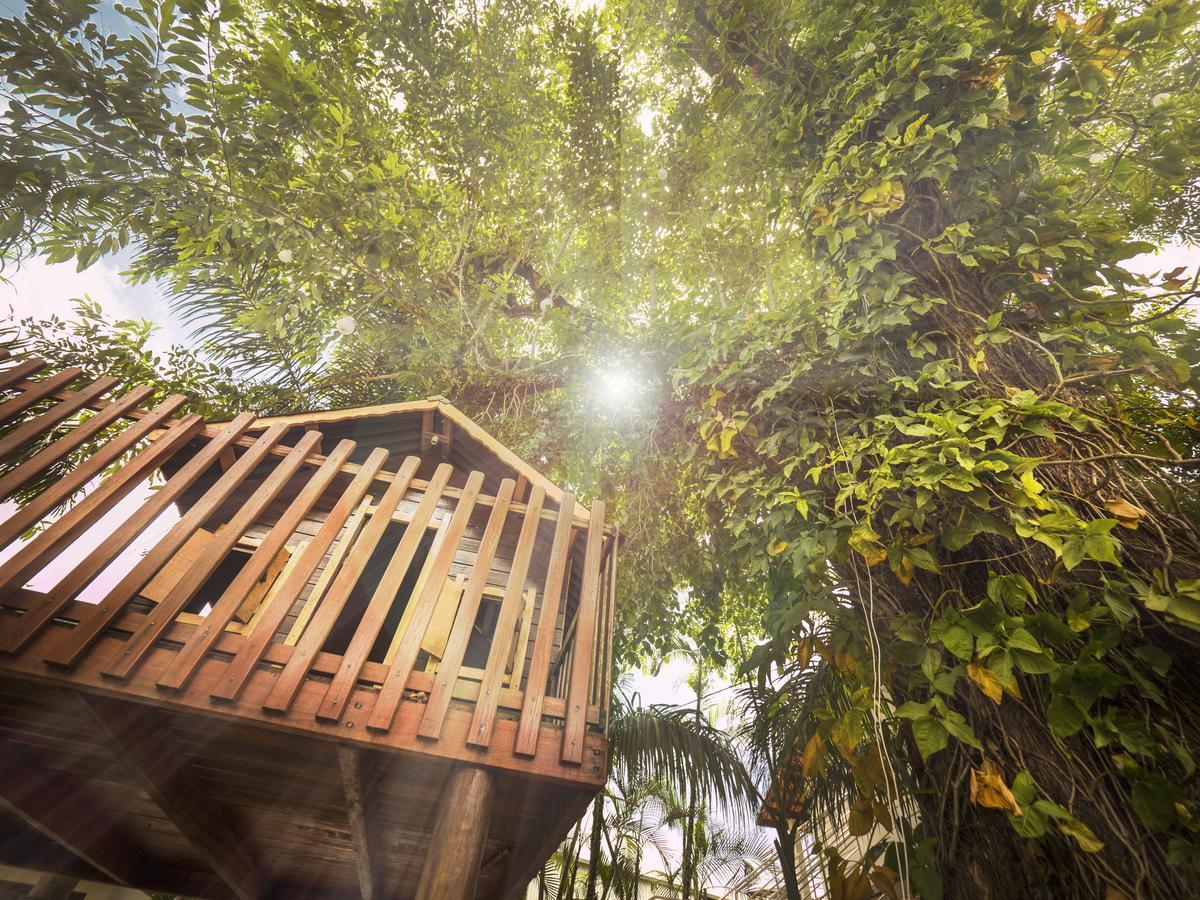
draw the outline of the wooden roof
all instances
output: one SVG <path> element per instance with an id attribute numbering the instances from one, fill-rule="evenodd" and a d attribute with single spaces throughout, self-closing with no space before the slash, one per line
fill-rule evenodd
<path id="1" fill-rule="evenodd" d="M 324 410 L 317 410 L 285 415 L 258 418 L 250 430 L 263 430 L 276 425 L 313 427 L 332 426 L 375 419 L 392 419 L 382 430 L 394 432 L 396 442 L 408 441 L 419 446 L 423 420 L 427 414 L 438 414 L 462 434 L 452 442 L 451 461 L 466 469 L 479 469 L 499 477 L 523 477 L 530 486 L 542 486 L 549 498 L 561 503 L 564 490 L 445 399 L 440 396 L 421 400 Z M 576 515 L 586 517 L 590 511 L 583 504 L 576 502 Z"/>

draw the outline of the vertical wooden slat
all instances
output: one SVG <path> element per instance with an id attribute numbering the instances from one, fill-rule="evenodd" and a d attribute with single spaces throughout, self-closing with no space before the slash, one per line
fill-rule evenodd
<path id="1" fill-rule="evenodd" d="M 231 702 L 237 698 L 271 641 L 273 636 L 309 580 L 320 564 L 351 513 L 359 504 L 388 457 L 387 449 L 375 448 L 363 463 L 312 540 L 301 554 L 250 634 L 244 637 L 240 648 L 226 670 L 218 688 L 211 693 L 212 699 Z"/>
<path id="2" fill-rule="evenodd" d="M 535 754 L 541 722 L 541 714 L 545 696 L 559 607 L 566 585 L 563 577 L 574 536 L 572 525 L 576 497 L 570 493 L 564 493 L 560 507 L 560 513 L 547 573 L 545 593 L 542 602 L 532 657 L 530 661 L 515 749 L 516 754 L 531 756 Z"/>
<path id="3" fill-rule="evenodd" d="M 263 705 L 264 711 L 284 713 L 289 709 L 316 656 L 320 651 L 354 587 L 392 520 L 393 514 L 406 493 L 420 464 L 420 458 L 411 456 L 405 459 L 339 571 L 328 593 L 317 610 Z"/>
<path id="4" fill-rule="evenodd" d="M 26 360 L 16 365 L 0 371 L 0 389 L 6 389 L 46 367 L 47 362 L 35 358 Z"/>
<path id="5" fill-rule="evenodd" d="M 347 523 L 326 563 L 312 587 L 293 623 L 283 643 L 289 646 L 294 646 L 304 632 L 308 623 L 337 572 L 346 554 L 354 543 L 361 528 L 366 520 L 374 498 L 367 494 L 360 502 Z"/>
<path id="6" fill-rule="evenodd" d="M 398 599 L 397 595 L 453 469 L 449 464 L 442 463 L 436 470 L 381 578 L 343 655 L 342 662 L 334 676 L 316 713 L 316 718 L 325 721 L 339 721 L 354 686 L 392 606 Z"/>
<path id="7" fill-rule="evenodd" d="M 483 534 L 472 572 L 458 609 L 444 653 L 439 664 L 434 686 L 430 693 L 418 732 L 423 737 L 433 739 L 438 738 L 468 644 L 493 560 L 501 538 L 515 490 L 515 482 L 511 479 L 503 479 Z"/>
<path id="8" fill-rule="evenodd" d="M 532 490 L 526 508 L 519 537 L 487 661 L 467 739 L 467 743 L 486 748 L 490 743 L 503 675 L 517 617 L 521 610 L 521 603 L 530 562 L 536 542 L 546 492 L 542 486 L 536 485 Z"/>
<path id="9" fill-rule="evenodd" d="M 287 426 L 277 425 L 269 429 L 244 453 L 235 466 L 223 474 L 217 481 L 172 527 L 97 605 L 97 612 L 72 629 L 69 639 L 65 639 L 45 657 L 45 663 L 60 668 L 72 668 L 114 619 L 119 615 L 138 589 L 145 585 L 229 496 L 249 473 L 266 457 L 283 436 Z"/>
<path id="10" fill-rule="evenodd" d="M 119 383 L 115 378 L 102 378 L 94 381 L 70 397 L 58 403 L 13 431 L 7 436 L 0 440 L 0 459 L 4 459 L 13 453 L 22 449 L 37 437 L 113 388 Z"/>
<path id="11" fill-rule="evenodd" d="M 566 698 L 566 712 L 561 759 L 564 763 L 582 764 L 591 671 L 594 660 L 593 647 L 598 615 L 601 557 L 603 549 L 605 504 L 601 499 L 593 502 L 589 523 L 579 601 L 576 618 L 577 623 Z"/>
<path id="12" fill-rule="evenodd" d="M 245 531 L 254 523 L 300 468 L 320 437 L 319 433 L 310 432 L 305 434 L 228 521 L 218 531 L 207 552 L 182 575 L 169 594 L 148 616 L 142 627 L 129 638 L 121 654 L 102 672 L 106 678 L 127 679 L 141 662 L 160 636 L 218 567 Z M 229 469 L 213 489 L 217 491 L 222 481 L 228 479 L 228 493 L 232 494 L 259 463 L 247 460 L 254 455 L 251 450 Z M 212 503 L 210 510 L 214 512 L 225 497 Z M 263 447 L 262 458 L 271 450 L 272 443 Z M 203 505 L 210 500 L 207 492 L 197 505 Z M 285 426 L 277 426 L 281 439 Z"/>
<path id="13" fill-rule="evenodd" d="M 207 652 L 215 642 L 299 525 L 324 493 L 356 445 L 354 441 L 342 440 L 335 448 L 271 529 L 266 537 L 211 609 L 202 626 L 198 627 L 172 663 L 156 683 L 161 690 L 182 690 Z"/>
<path id="14" fill-rule="evenodd" d="M 466 528 L 483 485 L 484 474 L 474 470 L 469 476 L 447 527 L 443 542 L 432 560 L 428 576 L 422 590 L 411 599 L 400 641 L 367 723 L 367 728 L 376 731 L 390 730 L 410 674 L 420 652 L 420 645 Z"/>
<path id="15" fill-rule="evenodd" d="M 135 512 L 123 521 L 93 550 L 82 560 L 71 568 L 36 607 L 32 607 L 0 642 L 0 649 L 14 653 L 35 635 L 77 595 L 80 590 L 106 567 L 151 523 L 173 502 L 187 490 L 211 464 L 221 450 L 239 437 L 255 417 L 247 413 L 230 423 L 158 490 L 153 492 Z"/>
<path id="16" fill-rule="evenodd" d="M 613 668 L 613 650 L 617 580 L 618 570 L 617 566 L 620 537 L 619 529 L 615 529 L 612 538 L 612 548 L 610 556 L 610 575 L 607 599 L 606 617 L 605 653 L 602 662 L 602 688 L 598 703 L 600 707 L 602 722 L 607 733 L 611 703 Z"/>
<path id="17" fill-rule="evenodd" d="M 153 391 L 149 386 L 139 386 L 105 407 L 59 439 L 24 462 L 0 479 L 0 500 L 6 499 L 38 475 L 73 451 L 113 422 L 136 407 L 144 400 L 152 395 Z"/>
<path id="18" fill-rule="evenodd" d="M 72 367 L 53 374 L 41 381 L 32 383 L 16 397 L 0 404 L 0 423 L 6 422 L 46 397 L 61 389 L 82 374 L 82 369 Z"/>
<path id="19" fill-rule="evenodd" d="M 173 396 L 161 403 L 149 414 L 106 443 L 67 475 L 29 502 L 0 525 L 0 547 L 6 546 L 71 497 L 76 491 L 85 486 L 111 463 L 130 450 L 172 414 L 186 399 L 181 396 Z M 136 485 L 141 478 L 179 448 L 183 439 L 189 439 L 203 426 L 203 419 L 196 414 L 184 418 L 109 477 L 43 533 L 53 530 L 58 535 L 66 534 L 67 526 L 60 523 L 78 520 L 87 512 L 97 508 L 100 515 Z M 39 552 L 49 553 L 51 547 L 44 541 Z"/>

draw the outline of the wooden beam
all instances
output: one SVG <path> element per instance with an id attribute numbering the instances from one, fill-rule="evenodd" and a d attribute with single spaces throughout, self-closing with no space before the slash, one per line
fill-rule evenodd
<path id="1" fill-rule="evenodd" d="M 5 499 L 55 463 L 63 459 L 124 414 L 135 408 L 144 400 L 152 396 L 153 390 L 147 386 L 139 386 L 108 405 L 81 424 L 13 469 L 0 480 L 0 500 Z"/>
<path id="2" fill-rule="evenodd" d="M 98 801 L 82 786 L 58 773 L 53 773 L 43 768 L 14 742 L 6 738 L 0 742 L 0 806 L 13 813 L 34 829 L 118 884 L 129 885 L 136 883 L 140 852 L 136 844 L 126 839 L 104 814 L 104 805 Z"/>
<path id="3" fill-rule="evenodd" d="M 74 367 L 65 369 L 29 386 L 19 395 L 0 404 L 0 423 L 6 422 L 40 401 L 53 395 L 55 391 L 63 388 L 82 374 L 82 370 Z"/>
<path id="4" fill-rule="evenodd" d="M 340 743 L 337 750 L 347 809 L 347 817 L 362 900 L 374 900 L 380 896 L 379 873 L 380 856 L 374 846 L 374 835 L 376 831 L 370 798 L 372 785 L 371 772 L 367 771 L 370 760 L 366 756 L 363 751 Z"/>
<path id="5" fill-rule="evenodd" d="M 434 827 L 417 889 L 416 900 L 470 900 L 474 897 L 488 833 L 494 796 L 494 777 L 489 771 L 473 766 L 464 766 L 452 772 L 439 801 Z"/>
<path id="6" fill-rule="evenodd" d="M 46 411 L 24 423 L 0 440 L 0 458 L 4 458 L 25 448 L 42 434 L 118 384 L 117 378 L 101 378 L 93 382 L 70 399 L 59 402 Z"/>
<path id="7" fill-rule="evenodd" d="M 253 900 L 264 895 L 264 883 L 255 861 L 262 857 L 251 849 L 249 837 L 233 825 L 213 799 L 196 774 L 185 750 L 171 737 L 167 720 L 156 710 L 143 705 L 88 695 L 84 700 L 99 730 L 149 795 L 197 853 L 240 900 Z"/>

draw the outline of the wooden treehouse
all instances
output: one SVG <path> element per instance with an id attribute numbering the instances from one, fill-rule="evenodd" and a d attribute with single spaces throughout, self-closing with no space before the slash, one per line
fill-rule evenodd
<path id="1" fill-rule="evenodd" d="M 430 898 L 505 897 L 519 893 L 581 814 L 605 778 L 616 538 L 600 502 L 587 510 L 442 400 L 258 419 L 249 413 L 219 424 L 180 411 L 186 399 L 175 395 L 149 408 L 144 386 L 120 394 L 113 378 L 84 383 L 75 369 L 45 375 L 43 362 L 27 359 L 0 371 L 0 502 L 0 596 L 0 862 L 194 897 Z"/>

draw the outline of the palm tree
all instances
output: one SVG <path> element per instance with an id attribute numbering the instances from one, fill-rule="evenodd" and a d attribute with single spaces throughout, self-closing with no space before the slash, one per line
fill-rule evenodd
<path id="1" fill-rule="evenodd" d="M 597 900 L 604 852 L 605 799 L 621 798 L 624 807 L 643 798 L 646 785 L 660 785 L 693 798 L 696 803 L 719 807 L 747 818 L 758 794 L 733 742 L 705 718 L 698 705 L 681 708 L 664 705 L 643 706 L 625 690 L 627 683 L 618 679 L 609 726 L 609 780 L 606 789 L 597 795 L 592 807 L 589 840 L 589 862 L 586 893 L 587 900 Z M 610 867 L 627 866 L 629 859 L 610 855 Z M 638 838 L 645 844 L 645 834 Z M 610 841 L 610 848 L 618 844 Z"/>

